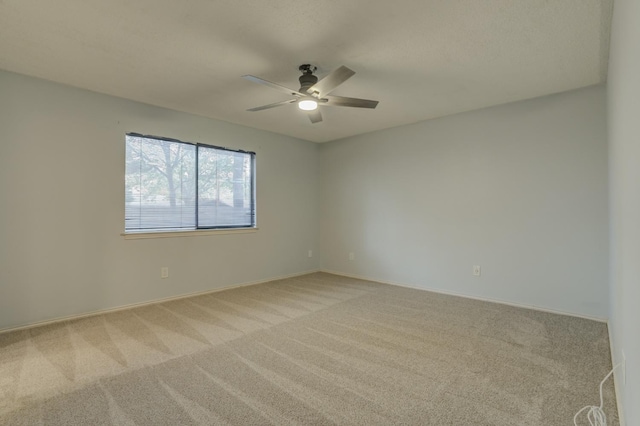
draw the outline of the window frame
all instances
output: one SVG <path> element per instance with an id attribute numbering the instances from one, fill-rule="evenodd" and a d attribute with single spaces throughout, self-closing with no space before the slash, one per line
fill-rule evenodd
<path id="1" fill-rule="evenodd" d="M 125 149 L 128 137 L 142 138 L 195 146 L 194 171 L 195 177 L 194 200 L 195 204 L 194 209 L 195 226 L 191 228 L 163 228 L 131 229 L 126 229 L 126 213 L 124 219 L 124 231 L 120 234 L 127 239 L 164 238 L 171 237 L 240 233 L 250 233 L 258 230 L 257 223 L 256 165 L 256 152 L 196 142 L 187 142 L 172 138 L 148 135 L 128 131 L 125 135 Z M 233 153 L 248 154 L 250 163 L 250 177 L 249 181 L 250 189 L 250 204 L 249 208 L 250 224 L 213 226 L 199 226 L 198 222 L 199 216 L 199 192 L 200 188 L 199 181 L 199 150 L 201 148 Z M 125 199 L 127 186 L 125 181 Z M 125 160 L 125 176 L 126 174 L 126 158 Z"/>

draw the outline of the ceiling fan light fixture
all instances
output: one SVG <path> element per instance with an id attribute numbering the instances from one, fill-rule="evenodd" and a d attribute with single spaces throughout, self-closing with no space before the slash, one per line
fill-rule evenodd
<path id="1" fill-rule="evenodd" d="M 312 99 L 303 99 L 298 102 L 298 105 L 299 109 L 306 111 L 312 111 L 318 108 L 318 102 Z"/>

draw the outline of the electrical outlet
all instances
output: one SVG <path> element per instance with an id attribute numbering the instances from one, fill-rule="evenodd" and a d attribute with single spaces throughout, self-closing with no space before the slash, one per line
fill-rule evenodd
<path id="1" fill-rule="evenodd" d="M 169 276 L 169 268 L 167 267 L 162 267 L 161 270 L 161 278 L 168 278 Z"/>
<path id="2" fill-rule="evenodd" d="M 308 250 L 308 257 L 311 258 L 313 257 L 313 253 L 312 250 Z"/>
<path id="3" fill-rule="evenodd" d="M 349 260 L 352 261 L 355 259 L 355 254 L 352 252 L 350 252 L 349 255 Z"/>
<path id="4" fill-rule="evenodd" d="M 480 276 L 481 274 L 481 269 L 480 265 L 474 265 L 473 268 L 473 275 L 476 276 Z"/>

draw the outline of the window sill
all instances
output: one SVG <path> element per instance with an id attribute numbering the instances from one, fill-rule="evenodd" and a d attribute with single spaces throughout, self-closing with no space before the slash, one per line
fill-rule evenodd
<path id="1" fill-rule="evenodd" d="M 145 239 L 164 238 L 187 237 L 204 236 L 215 235 L 234 234 L 253 233 L 257 232 L 258 228 L 231 228 L 227 229 L 206 229 L 190 230 L 168 231 L 146 232 L 137 232 L 123 233 L 120 235 L 127 239 Z"/>

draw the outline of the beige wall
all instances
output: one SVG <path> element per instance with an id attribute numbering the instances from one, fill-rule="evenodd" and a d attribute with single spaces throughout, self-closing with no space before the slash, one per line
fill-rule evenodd
<path id="1" fill-rule="evenodd" d="M 608 256 L 607 155 L 605 116 L 605 89 L 601 86 L 446 117 L 332 142 L 321 146 L 322 191 L 321 196 L 321 265 L 323 269 L 418 287 L 600 318 L 608 318 Z M 481 265 L 481 277 L 472 277 L 472 265 Z M 356 256 L 352 262 L 347 256 L 351 251 Z"/>
<path id="2" fill-rule="evenodd" d="M 626 425 L 640 425 L 640 325 L 640 310 L 637 305 L 640 301 L 640 81 L 640 4 L 637 0 L 616 0 L 613 19 L 607 91 L 608 97 L 608 125 L 610 185 L 611 239 L 611 316 L 610 329 L 612 334 L 614 363 L 623 362 L 623 351 L 626 358 L 626 372 L 621 368 L 616 371 L 616 383 L 619 404 L 624 408 L 619 411 L 625 415 Z"/>
<path id="3" fill-rule="evenodd" d="M 318 194 L 318 145 L 288 137 L 85 91 L 15 74 L 0 71 L 0 329 L 76 314 L 309 271 L 317 269 L 317 258 L 307 258 L 309 248 L 317 252 Z M 124 137 L 126 132 L 137 132 L 255 151 L 257 164 L 257 208 L 259 231 L 255 233 L 166 239 L 126 240 L 121 236 L 124 225 Z M 161 266 L 170 267 L 170 279 L 160 279 Z"/>

